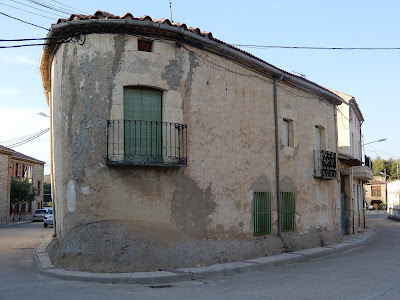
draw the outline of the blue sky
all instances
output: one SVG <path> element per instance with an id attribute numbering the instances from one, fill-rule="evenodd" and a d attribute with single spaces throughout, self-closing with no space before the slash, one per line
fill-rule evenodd
<path id="1" fill-rule="evenodd" d="M 194 1 L 172 0 L 173 20 L 206 31 L 212 32 L 214 37 L 232 44 L 278 45 L 285 46 L 353 47 L 400 47 L 398 40 L 400 2 L 387 0 L 383 2 L 371 1 L 271 1 L 214 1 Z M 372 144 L 365 146 L 366 154 L 375 157 L 379 155 L 384 158 L 399 158 L 400 140 L 397 130 L 398 116 L 400 109 L 398 88 L 400 64 L 400 50 L 386 51 L 346 50 L 348 51 L 313 50 L 262 49 L 244 48 L 243 49 L 278 67 L 290 72 L 305 74 L 306 78 L 320 85 L 355 96 L 365 118 L 362 128 L 365 144 L 386 137 L 386 142 Z M 38 66 L 42 46 L 11 49 L 0 49 L 0 62 L 3 71 L 0 75 L 0 142 L 30 134 L 49 127 L 49 119 L 35 114 L 39 112 L 50 113 L 44 96 Z M 170 18 L 169 0 L 127 1 L 82 1 L 70 0 L 67 5 L 72 8 L 65 7 L 53 0 L 39 0 L 45 3 L 79 13 L 93 14 L 96 10 L 104 10 L 119 16 L 130 11 L 135 17 L 146 15 L 156 18 Z M 17 1 L 47 11 L 42 12 L 9 0 L 0 0 L 0 12 L 48 28 L 60 18 L 67 15 L 38 6 L 26 0 Z M 46 31 L 0 15 L 0 39 L 33 38 L 46 37 Z M 49 133 L 15 150 L 50 163 Z M 49 17 L 50 19 L 27 13 L 8 6 L 12 6 Z M 1 42 L 1 46 L 17 44 Z M 46 166 L 46 174 L 51 171 Z"/>

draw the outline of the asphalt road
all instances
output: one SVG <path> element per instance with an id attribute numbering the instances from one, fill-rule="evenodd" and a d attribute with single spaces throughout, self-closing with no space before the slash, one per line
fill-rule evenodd
<path id="1" fill-rule="evenodd" d="M 384 216 L 369 216 L 367 222 L 376 229 L 377 237 L 363 248 L 333 256 L 325 257 L 302 263 L 229 277 L 222 277 L 198 281 L 174 283 L 169 287 L 156 287 L 152 288 L 147 285 L 109 284 L 66 281 L 49 278 L 38 274 L 32 256 L 33 249 L 43 236 L 52 231 L 52 228 L 43 228 L 43 222 L 4 227 L 0 227 L 0 299 L 97 299 L 265 299 L 400 299 L 400 223 L 388 219 Z"/>

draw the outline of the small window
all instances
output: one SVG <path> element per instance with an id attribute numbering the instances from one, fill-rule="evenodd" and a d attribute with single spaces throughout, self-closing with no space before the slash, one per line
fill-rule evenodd
<path id="1" fill-rule="evenodd" d="M 372 186 L 371 193 L 373 198 L 374 197 L 381 197 L 381 187 L 379 186 Z"/>
<path id="2" fill-rule="evenodd" d="M 152 43 L 151 41 L 139 40 L 138 41 L 138 50 L 140 51 L 151 52 L 152 50 Z"/>
<path id="3" fill-rule="evenodd" d="M 295 221 L 296 206 L 295 201 L 295 194 L 294 192 L 290 192 L 282 191 L 281 193 L 280 191 L 281 205 L 281 227 L 282 231 L 291 231 L 295 230 L 296 226 Z"/>
<path id="4" fill-rule="evenodd" d="M 290 138 L 289 125 L 289 121 L 285 119 L 283 121 L 283 145 L 288 147 L 289 145 Z"/>
<path id="5" fill-rule="evenodd" d="M 271 233 L 271 192 L 253 192 L 254 215 L 254 235 L 263 235 Z"/>
<path id="6" fill-rule="evenodd" d="M 37 195 L 40 195 L 41 191 L 41 181 L 38 181 L 37 186 Z"/>
<path id="7" fill-rule="evenodd" d="M 321 129 L 319 127 L 315 126 L 315 150 L 320 151 L 318 150 L 322 150 L 321 147 Z"/>
<path id="8" fill-rule="evenodd" d="M 294 135 L 293 120 L 287 119 L 283 119 L 282 128 L 282 142 L 283 146 L 288 147 L 294 147 Z"/>
<path id="9" fill-rule="evenodd" d="M 20 174 L 20 164 L 16 163 L 14 164 L 15 172 L 15 178 L 19 178 Z"/>

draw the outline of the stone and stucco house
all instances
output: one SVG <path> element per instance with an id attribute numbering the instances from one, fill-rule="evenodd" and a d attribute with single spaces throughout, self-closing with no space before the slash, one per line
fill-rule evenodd
<path id="1" fill-rule="evenodd" d="M 368 180 L 373 178 L 373 172 L 369 165 L 363 164 L 362 153 L 362 141 L 361 127 L 364 120 L 362 113 L 354 97 L 343 93 L 331 90 L 342 98 L 345 104 L 338 107 L 337 121 L 338 131 L 339 167 L 341 188 L 340 189 L 340 195 L 342 211 L 342 234 L 356 234 L 361 230 L 365 229 L 365 210 L 364 191 L 363 184 Z"/>
<path id="2" fill-rule="evenodd" d="M 28 156 L 9 148 L 0 145 L 0 225 L 8 224 L 12 217 L 13 212 L 17 220 L 31 220 L 34 210 L 43 206 L 43 186 L 44 162 Z M 19 181 L 28 180 L 36 190 L 37 194 L 34 201 L 30 203 L 17 204 L 12 210 L 10 203 L 10 189 L 11 179 L 15 179 Z"/>
<path id="3" fill-rule="evenodd" d="M 52 188 L 55 211 L 57 240 L 53 244 L 51 254 L 56 265 L 73 269 L 97 271 L 132 271 L 165 269 L 230 261 L 335 243 L 342 240 L 340 220 L 341 216 L 337 170 L 336 110 L 342 98 L 315 83 L 277 68 L 248 53 L 224 43 L 206 32 L 164 19 L 154 21 L 149 17 L 134 18 L 130 13 L 119 18 L 103 11 L 90 16 L 75 15 L 52 26 L 48 38 L 62 37 L 59 45 L 49 44 L 43 48 L 40 66 L 44 89 L 51 112 Z"/>
<path id="4" fill-rule="evenodd" d="M 387 198 L 388 194 L 387 187 L 387 182 L 386 182 L 384 177 L 378 176 L 373 176 L 373 179 L 369 180 L 365 185 L 365 198 L 366 204 L 368 207 L 372 205 L 374 209 L 378 209 L 380 204 L 387 204 Z M 392 185 L 392 187 L 394 186 L 396 185 Z"/>

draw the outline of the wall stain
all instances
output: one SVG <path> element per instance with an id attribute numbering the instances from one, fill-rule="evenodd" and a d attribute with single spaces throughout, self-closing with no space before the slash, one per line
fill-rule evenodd
<path id="1" fill-rule="evenodd" d="M 178 176 L 174 178 L 176 188 L 173 195 L 171 206 L 171 222 L 174 224 L 184 232 L 190 236 L 197 238 L 204 238 L 208 231 L 208 226 L 211 221 L 208 217 L 216 210 L 216 205 L 211 196 L 211 185 L 204 192 L 196 183 L 196 182 L 187 176 Z"/>
<path id="2" fill-rule="evenodd" d="M 176 53 L 176 59 L 174 60 L 169 60 L 169 64 L 165 67 L 165 71 L 162 74 L 162 78 L 167 81 L 168 85 L 169 85 L 170 89 L 176 91 L 182 79 L 183 73 L 182 67 L 183 65 L 183 53 L 178 50 Z"/>
<path id="3" fill-rule="evenodd" d="M 281 191 L 285 191 L 296 192 L 297 190 L 292 178 L 287 176 L 282 180 L 280 182 L 280 189 Z"/>
<path id="4" fill-rule="evenodd" d="M 188 96 L 190 91 L 193 80 L 193 76 L 194 70 L 199 65 L 198 61 L 197 61 L 194 53 L 193 52 L 189 52 L 189 70 L 185 83 L 186 93 L 185 91 L 185 96 Z"/>
<path id="5" fill-rule="evenodd" d="M 84 110 L 84 117 L 80 124 L 80 127 L 76 135 L 72 156 L 72 167 L 73 177 L 75 181 L 80 182 L 82 181 L 85 175 L 85 161 L 88 154 L 90 143 L 89 136 L 89 132 L 88 128 L 91 109 L 91 104 L 85 88 L 81 88 L 81 93 L 85 109 Z"/>
<path id="6" fill-rule="evenodd" d="M 262 175 L 255 181 L 253 183 L 250 188 L 250 190 L 259 191 L 271 191 L 270 183 L 269 182 L 266 177 L 267 176 Z"/>
<path id="7" fill-rule="evenodd" d="M 88 57 L 84 57 L 86 58 L 81 62 L 81 68 L 84 73 L 92 73 L 93 71 L 93 67 L 90 63 Z"/>

